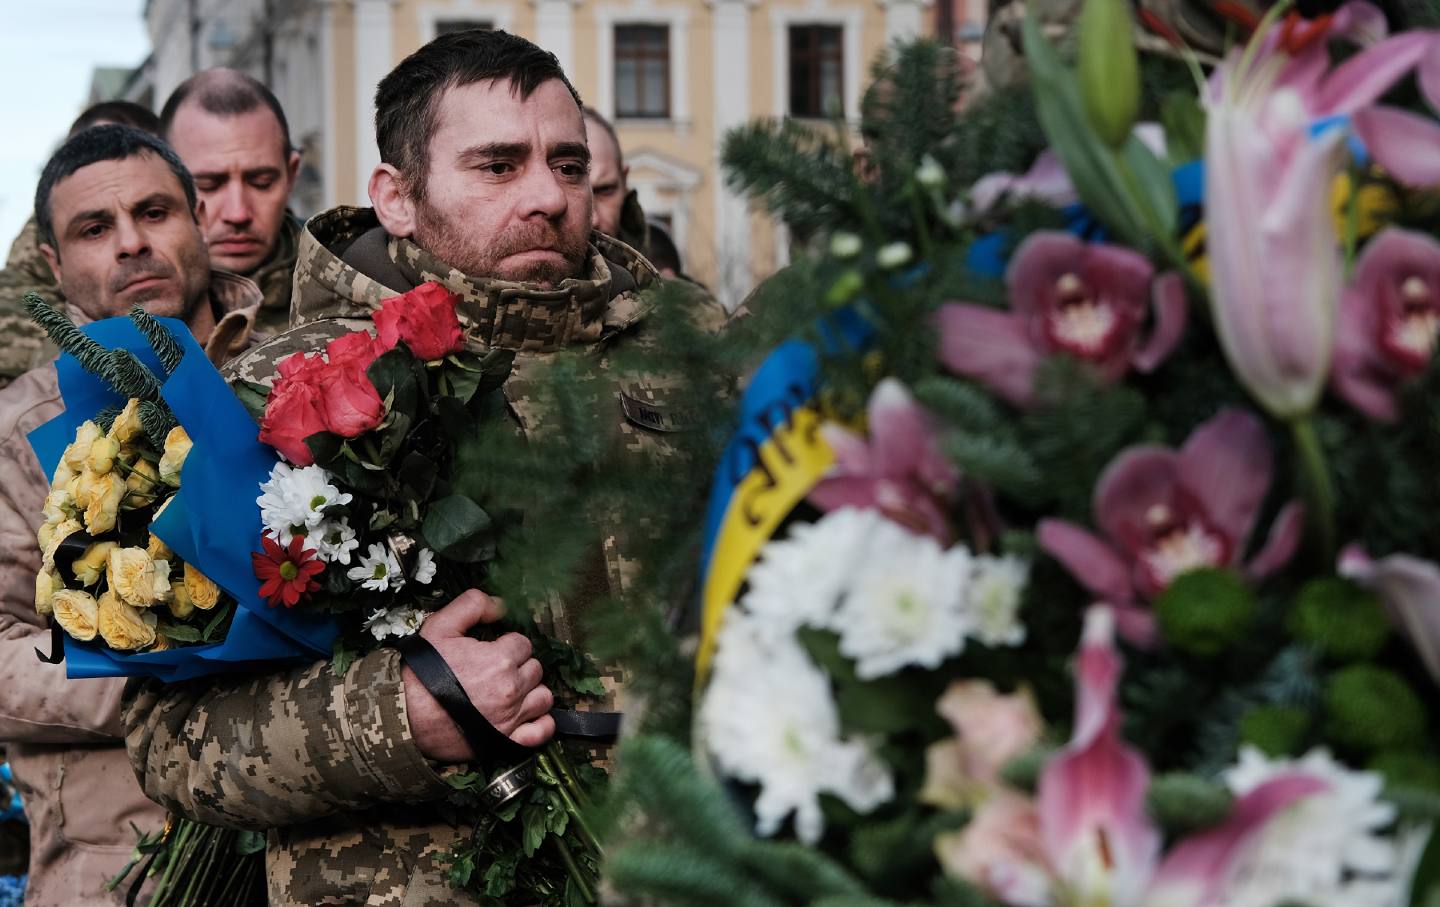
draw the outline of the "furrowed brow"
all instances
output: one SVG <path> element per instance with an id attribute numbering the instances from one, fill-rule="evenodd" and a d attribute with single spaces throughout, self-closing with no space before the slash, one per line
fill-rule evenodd
<path id="1" fill-rule="evenodd" d="M 576 158 L 588 165 L 591 160 L 591 154 L 587 145 L 583 143 L 569 142 L 563 142 L 552 146 L 548 156 L 550 160 L 565 158 Z"/>
<path id="2" fill-rule="evenodd" d="M 496 142 L 472 146 L 461 152 L 458 156 L 458 160 L 462 166 L 467 166 L 493 160 L 518 160 L 528 156 L 531 150 L 531 145 L 527 142 Z"/>

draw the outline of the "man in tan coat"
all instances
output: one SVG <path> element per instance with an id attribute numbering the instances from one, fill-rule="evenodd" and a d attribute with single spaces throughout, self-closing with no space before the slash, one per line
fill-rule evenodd
<path id="1" fill-rule="evenodd" d="M 136 842 L 136 829 L 152 831 L 164 823 L 164 812 L 143 796 L 129 767 L 120 736 L 121 678 L 66 681 L 64 665 L 40 662 L 35 649 L 49 650 L 50 636 L 34 609 L 35 576 L 42 558 L 35 537 L 49 483 L 25 435 L 62 411 L 54 365 L 31 369 L 0 392 L 0 678 L 0 740 L 7 748 L 32 830 L 27 903 L 31 907 L 76 907 L 123 904 L 123 893 L 107 894 L 102 885 L 124 866 Z M 37 194 L 36 218 L 41 250 L 68 302 L 68 315 L 79 323 L 124 314 L 137 302 L 155 314 L 185 319 L 217 365 L 247 347 L 261 294 L 252 282 L 212 271 L 198 218 L 195 185 L 175 154 L 155 136 L 113 124 L 81 132 L 60 148 L 45 168 Z"/>

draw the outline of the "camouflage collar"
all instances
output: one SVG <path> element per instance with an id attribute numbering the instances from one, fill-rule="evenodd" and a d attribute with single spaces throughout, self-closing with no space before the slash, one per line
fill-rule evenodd
<path id="1" fill-rule="evenodd" d="M 258 287 L 263 297 L 261 305 L 264 309 L 279 311 L 282 322 L 288 314 L 293 274 L 297 258 L 300 233 L 302 223 L 287 211 L 278 234 L 275 247 L 267 260 L 248 276 Z"/>
<path id="2" fill-rule="evenodd" d="M 301 325 L 321 319 L 367 317 L 388 298 L 427 281 L 437 281 L 462 297 L 459 311 L 469 339 L 484 347 L 543 353 L 599 342 L 639 321 L 651 307 L 636 291 L 645 288 L 658 278 L 654 268 L 628 245 L 594 233 L 586 277 L 564 281 L 552 291 L 524 283 L 468 276 L 446 265 L 409 240 L 386 237 L 382 248 L 372 248 L 379 227 L 372 210 L 341 207 L 312 218 L 302 235 L 293 306 L 293 325 Z"/>

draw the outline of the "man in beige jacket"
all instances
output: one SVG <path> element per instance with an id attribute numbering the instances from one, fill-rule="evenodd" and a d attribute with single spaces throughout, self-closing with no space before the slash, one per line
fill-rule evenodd
<path id="1" fill-rule="evenodd" d="M 123 904 L 125 894 L 104 892 L 104 883 L 124 866 L 136 842 L 136 831 L 160 828 L 165 812 L 144 798 L 127 761 L 120 726 L 121 678 L 67 681 L 63 664 L 43 664 L 35 649 L 48 650 L 50 637 L 34 608 L 35 577 L 41 558 L 35 536 L 49 484 L 25 435 L 62 411 L 54 365 L 29 371 L 0 392 L 0 678 L 0 740 L 6 745 L 32 830 L 27 903 L 31 907 L 76 907 Z M 76 135 L 57 151 L 43 171 L 35 202 L 42 251 L 69 303 L 68 314 L 79 323 L 124 314 L 137 302 L 154 314 L 184 318 L 217 365 L 248 347 L 261 294 L 250 280 L 210 270 L 193 179 L 173 151 L 157 138 L 125 126 L 103 126 Z"/>

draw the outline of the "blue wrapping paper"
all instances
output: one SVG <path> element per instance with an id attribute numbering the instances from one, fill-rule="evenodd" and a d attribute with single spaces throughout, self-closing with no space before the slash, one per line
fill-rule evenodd
<path id="1" fill-rule="evenodd" d="M 181 473 L 181 488 L 150 530 L 186 561 L 208 576 L 238 601 L 235 615 L 224 641 L 138 654 L 113 653 L 102 645 L 65 638 L 67 677 L 149 676 L 172 682 L 222 672 L 247 670 L 280 661 L 310 661 L 327 657 L 339 628 L 329 616 L 268 605 L 259 594 L 260 581 L 253 574 L 250 553 L 260 549 L 262 525 L 257 497 L 278 458 L 272 448 L 259 442 L 254 423 L 182 321 L 159 319 L 183 345 L 184 359 L 161 388 L 164 398 L 194 444 Z M 80 425 L 103 409 L 126 402 L 98 378 L 84 371 L 73 357 L 64 354 L 56 364 L 65 412 L 29 434 L 29 441 L 48 477 Z M 81 329 L 106 348 L 130 350 L 158 376 L 164 372 L 141 332 L 126 318 L 111 318 Z"/>

